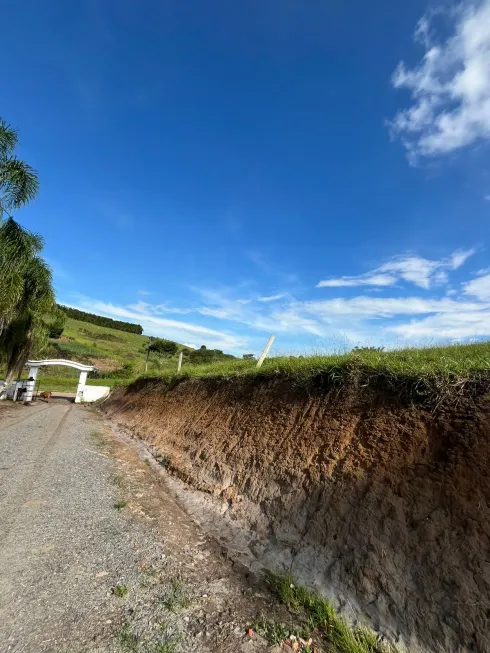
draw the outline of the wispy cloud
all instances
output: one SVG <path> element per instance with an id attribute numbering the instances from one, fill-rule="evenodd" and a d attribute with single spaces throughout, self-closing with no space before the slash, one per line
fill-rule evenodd
<path id="1" fill-rule="evenodd" d="M 469 295 L 476 298 L 481 301 L 490 301 L 490 274 L 485 274 L 474 279 L 464 284 L 464 290 L 465 294 Z"/>
<path id="2" fill-rule="evenodd" d="M 143 289 L 141 289 L 137 291 L 137 294 L 141 296 L 147 296 L 151 295 L 151 292 L 148 291 Z"/>
<path id="3" fill-rule="evenodd" d="M 277 301 L 281 299 L 286 295 L 282 294 L 277 294 L 275 295 L 258 297 L 258 301 L 263 303 L 267 303 Z"/>
<path id="4" fill-rule="evenodd" d="M 423 45 L 425 52 L 419 64 L 410 70 L 402 61 L 398 66 L 392 78 L 393 87 L 411 90 L 412 102 L 410 107 L 397 113 L 391 124 L 394 135 L 400 136 L 413 162 L 422 157 L 431 157 L 448 153 L 490 137 L 490 0 L 472 3 L 464 2 L 445 11 L 439 10 L 421 18 L 415 32 L 415 40 Z M 449 38 L 438 38 L 439 34 L 447 33 L 445 22 L 451 29 Z"/>
<path id="5" fill-rule="evenodd" d="M 230 351 L 242 351 L 247 348 L 248 338 L 231 333 L 214 329 L 192 322 L 185 322 L 165 318 L 158 315 L 158 309 L 154 306 L 150 308 L 145 304 L 141 303 L 133 306 L 121 306 L 95 299 L 83 297 L 76 304 L 66 304 L 83 310 L 113 318 L 129 320 L 131 322 L 141 324 L 147 334 L 163 337 L 181 342 L 190 338 L 198 339 L 209 347 L 223 349 Z"/>
<path id="6" fill-rule="evenodd" d="M 431 260 L 416 256 L 403 256 L 395 258 L 367 273 L 355 276 L 345 276 L 320 281 L 317 285 L 318 288 L 329 287 L 343 287 L 372 286 L 389 287 L 401 280 L 408 282 L 425 289 L 429 289 L 433 285 L 447 282 L 446 270 L 455 270 L 462 266 L 468 258 L 474 254 L 475 249 L 469 250 L 456 250 L 449 258 L 440 260 Z"/>
<path id="7" fill-rule="evenodd" d="M 141 324 L 146 333 L 179 341 L 200 344 L 238 354 L 260 349 L 266 334 L 276 333 L 278 349 L 299 351 L 303 347 L 340 343 L 396 345 L 421 342 L 426 339 L 434 342 L 446 339 L 463 339 L 490 335 L 490 271 L 485 268 L 471 278 L 451 280 L 451 285 L 444 285 L 448 274 L 460 268 L 472 254 L 474 250 L 457 250 L 447 257 L 436 260 L 414 256 L 396 256 L 365 275 L 342 277 L 326 285 L 336 291 L 336 296 L 323 299 L 295 296 L 286 288 L 278 294 L 253 292 L 249 286 L 210 288 L 193 288 L 195 295 L 182 306 L 140 300 L 125 306 L 81 296 L 74 305 L 84 310 Z M 380 275 L 392 277 L 395 281 L 379 286 L 378 294 L 362 293 L 363 289 Z M 342 287 L 359 286 L 359 295 L 352 297 L 342 295 Z M 424 289 L 424 293 L 417 293 L 416 288 Z M 172 314 L 180 316 L 177 320 Z"/>

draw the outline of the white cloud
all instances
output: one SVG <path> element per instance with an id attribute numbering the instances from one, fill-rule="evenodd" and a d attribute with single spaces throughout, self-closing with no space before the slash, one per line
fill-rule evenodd
<path id="1" fill-rule="evenodd" d="M 382 298 L 378 297 L 359 296 L 354 298 L 340 298 L 297 303 L 296 307 L 310 314 L 314 314 L 328 320 L 335 316 L 346 315 L 369 318 L 391 317 L 397 315 L 441 313 L 447 314 L 468 311 L 477 311 L 484 308 L 490 308 L 486 305 L 482 305 L 477 302 L 460 302 L 449 298 L 435 299 L 427 299 L 415 297 Z"/>
<path id="2" fill-rule="evenodd" d="M 490 274 L 486 274 L 470 281 L 464 284 L 464 290 L 465 294 L 475 297 L 481 301 L 490 301 Z"/>
<path id="3" fill-rule="evenodd" d="M 284 296 L 283 294 L 277 294 L 275 295 L 258 297 L 258 301 L 264 303 L 272 302 L 277 301 L 285 297 Z"/>
<path id="4" fill-rule="evenodd" d="M 196 295 L 188 305 L 173 307 L 166 303 L 156 304 L 141 300 L 127 306 L 81 297 L 75 306 L 84 310 L 141 324 L 147 334 L 168 338 L 197 348 L 202 344 L 240 355 L 245 352 L 259 350 L 266 334 L 276 333 L 278 349 L 282 351 L 329 347 L 339 349 L 339 344 L 402 345 L 404 340 L 413 344 L 426 339 L 435 342 L 447 339 L 463 339 L 489 335 L 490 313 L 490 269 L 483 269 L 473 278 L 461 283 L 454 279 L 448 284 L 448 274 L 460 268 L 474 252 L 470 250 L 457 250 L 447 257 L 433 260 L 411 255 L 395 257 L 364 275 L 348 276 L 327 280 L 326 285 L 337 292 L 329 298 L 297 300 L 291 294 L 291 288 L 286 288 L 281 295 L 266 295 L 257 292 L 242 294 L 244 288 L 250 289 L 250 284 L 214 289 L 193 289 Z M 360 288 L 355 297 L 342 296 L 344 286 Z M 193 318 L 171 319 L 171 313 L 183 315 L 193 314 Z M 377 294 L 365 291 L 367 286 L 384 291 Z M 408 297 L 402 283 L 409 284 L 412 291 Z M 424 292 L 416 292 L 414 288 L 423 288 Z M 397 293 L 392 291 L 396 283 Z"/>
<path id="5" fill-rule="evenodd" d="M 199 324 L 172 320 L 158 316 L 158 307 L 150 307 L 143 303 L 133 306 L 120 306 L 90 298 L 82 298 L 78 304 L 65 304 L 78 309 L 113 318 L 122 318 L 142 325 L 146 334 L 167 338 L 179 342 L 186 340 L 190 337 L 198 339 L 209 347 L 223 349 L 230 351 L 241 351 L 247 348 L 248 340 L 244 337 L 231 333 L 215 330 Z"/>
<path id="6" fill-rule="evenodd" d="M 320 281 L 317 285 L 318 288 L 327 287 L 353 287 L 365 285 L 368 286 L 390 286 L 396 283 L 397 277 L 391 275 L 383 274 L 369 273 L 365 275 L 351 276 L 343 276 L 339 278 L 334 278 Z"/>
<path id="7" fill-rule="evenodd" d="M 397 257 L 363 275 L 347 276 L 320 281 L 317 285 L 318 288 L 327 287 L 346 287 L 367 286 L 390 287 L 400 280 L 408 282 L 425 289 L 429 289 L 431 285 L 445 283 L 448 279 L 446 270 L 456 270 L 474 253 L 474 249 L 469 250 L 456 250 L 448 259 L 436 260 L 431 260 L 416 256 L 405 256 Z"/>
<path id="8" fill-rule="evenodd" d="M 412 102 L 410 107 L 397 113 L 391 124 L 394 133 L 400 135 L 413 161 L 420 157 L 430 157 L 451 152 L 490 137 L 490 0 L 482 0 L 474 4 L 464 3 L 445 13 L 439 11 L 422 18 L 418 25 L 415 35 L 416 40 L 424 44 L 425 53 L 418 65 L 411 69 L 401 62 L 393 75 L 392 81 L 394 88 L 405 88 L 411 90 Z M 440 26 L 437 22 L 443 20 L 451 21 L 451 35 L 444 40 L 433 37 Z"/>
<path id="9" fill-rule="evenodd" d="M 431 339 L 435 340 L 446 339 L 453 339 L 457 340 L 477 337 L 490 336 L 490 309 L 485 310 L 464 312 L 453 312 L 450 314 L 444 314 L 433 315 L 420 320 L 413 320 L 406 324 L 388 327 L 388 330 L 403 338 L 415 340 Z"/>
<path id="10" fill-rule="evenodd" d="M 142 289 L 141 289 L 137 291 L 137 294 L 143 296 L 149 296 L 151 293 L 149 291 Z"/>

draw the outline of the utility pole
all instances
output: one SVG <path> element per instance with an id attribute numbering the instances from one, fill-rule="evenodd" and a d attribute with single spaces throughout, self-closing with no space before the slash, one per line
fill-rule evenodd
<path id="1" fill-rule="evenodd" d="M 257 363 L 256 368 L 259 369 L 262 365 L 275 339 L 275 335 L 271 335 L 259 359 Z"/>
<path id="2" fill-rule="evenodd" d="M 184 352 L 180 351 L 178 360 L 177 373 L 179 374 L 181 370 L 182 365 L 183 353 Z"/>
<path id="3" fill-rule="evenodd" d="M 145 374 L 147 373 L 148 367 L 148 363 L 150 351 L 150 348 L 153 337 L 151 336 L 149 336 L 149 341 L 146 354 L 145 365 Z"/>

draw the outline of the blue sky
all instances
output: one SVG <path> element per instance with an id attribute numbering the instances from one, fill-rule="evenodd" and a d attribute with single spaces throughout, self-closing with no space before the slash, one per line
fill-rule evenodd
<path id="1" fill-rule="evenodd" d="M 7 2 L 3 9 L 1 115 L 20 130 L 20 154 L 41 174 L 40 198 L 16 215 L 24 225 L 44 234 L 59 301 L 91 311 L 143 324 L 145 332 L 197 346 L 204 344 L 238 354 L 260 351 L 270 333 L 276 333 L 276 352 L 306 353 L 361 344 L 395 346 L 490 337 L 490 276 L 488 257 L 490 225 L 490 0 L 475 3 L 377 2 L 271 0 L 249 1 L 80 0 L 70 3 L 27 0 L 23 3 Z"/>

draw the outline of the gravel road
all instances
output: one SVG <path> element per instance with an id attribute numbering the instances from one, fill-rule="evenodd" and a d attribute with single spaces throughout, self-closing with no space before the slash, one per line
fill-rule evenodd
<path id="1" fill-rule="evenodd" d="M 0 406 L 0 652 L 57 653 L 135 651 L 139 652 L 180 651 L 267 651 L 265 642 L 247 637 L 247 626 L 258 611 L 270 611 L 271 598 L 235 568 L 215 543 L 205 536 L 162 487 L 155 474 L 127 445 L 117 441 L 95 411 L 65 403 L 38 403 L 32 407 Z"/>

